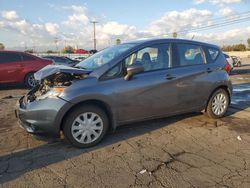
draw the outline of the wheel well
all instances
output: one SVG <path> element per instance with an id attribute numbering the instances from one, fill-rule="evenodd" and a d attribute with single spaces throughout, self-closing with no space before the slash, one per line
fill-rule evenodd
<path id="1" fill-rule="evenodd" d="M 222 89 L 226 91 L 228 95 L 229 99 L 229 105 L 231 101 L 229 89 L 226 85 L 221 85 L 223 86 L 219 86 L 214 89 L 209 96 L 207 102 L 206 101 L 206 106 L 205 111 L 206 109 L 210 99 L 216 90 L 217 91 L 218 89 Z"/>
<path id="2" fill-rule="evenodd" d="M 69 109 L 64 115 L 61 121 L 60 128 L 61 131 L 62 129 L 63 123 L 61 123 L 66 121 L 64 121 L 68 114 L 72 111 L 79 106 L 86 105 L 93 105 L 98 107 L 102 109 L 106 114 L 108 118 L 110 126 L 109 127 L 110 131 L 111 130 L 115 129 L 114 124 L 113 118 L 113 114 L 109 105 L 102 101 L 98 100 L 87 100 L 76 104 Z"/>

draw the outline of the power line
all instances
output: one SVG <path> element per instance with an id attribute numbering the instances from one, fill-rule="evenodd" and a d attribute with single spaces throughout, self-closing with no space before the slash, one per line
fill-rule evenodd
<path id="1" fill-rule="evenodd" d="M 199 31 L 207 30 L 211 29 L 218 28 L 226 26 L 231 25 L 238 23 L 242 23 L 245 22 L 250 21 L 250 11 L 245 11 L 247 12 L 237 13 L 239 14 L 234 14 L 234 17 L 230 18 L 226 20 L 225 19 L 224 17 L 216 18 L 208 20 L 207 19 L 204 23 L 200 23 L 201 26 L 199 27 L 193 27 L 192 24 L 189 24 L 187 25 L 182 29 L 178 31 L 175 31 L 179 34 L 182 34 L 190 32 Z M 210 22 L 214 21 L 216 20 L 224 20 L 222 21 L 218 21 L 212 24 L 208 25 L 205 25 Z M 167 33 L 164 34 L 170 35 L 173 33 L 171 32 L 169 32 Z M 158 36 L 153 36 L 156 37 Z"/>
<path id="2" fill-rule="evenodd" d="M 191 29 L 186 29 L 178 31 L 177 33 L 182 33 L 194 31 L 198 31 L 207 30 L 219 27 L 222 27 L 235 24 L 238 23 L 250 21 L 249 18 L 250 20 L 250 16 L 248 17 L 242 18 L 228 21 L 219 23 L 211 24 L 212 25 L 203 26 Z"/>

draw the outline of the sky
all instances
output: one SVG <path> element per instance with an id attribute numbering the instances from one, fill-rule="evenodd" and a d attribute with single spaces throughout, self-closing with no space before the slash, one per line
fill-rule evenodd
<path id="1" fill-rule="evenodd" d="M 97 48 L 101 49 L 114 44 L 118 37 L 123 42 L 147 38 L 158 38 L 166 37 L 171 38 L 173 32 L 177 32 L 177 38 L 192 39 L 212 43 L 219 45 L 238 43 L 246 43 L 247 38 L 250 38 L 250 0 L 180 0 L 176 1 L 164 0 L 142 0 L 138 1 L 132 0 L 60 0 L 45 0 L 41 1 L 31 0 L 0 0 L 0 42 L 5 44 L 6 49 L 14 49 L 21 50 L 34 48 L 37 51 L 61 49 L 66 45 L 70 45 L 76 48 L 93 49 L 93 25 L 90 21 L 97 21 L 96 30 Z"/>

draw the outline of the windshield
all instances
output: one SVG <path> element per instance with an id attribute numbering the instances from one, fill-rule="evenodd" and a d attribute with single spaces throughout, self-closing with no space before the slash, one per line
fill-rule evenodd
<path id="1" fill-rule="evenodd" d="M 105 49 L 84 60 L 77 64 L 75 67 L 83 68 L 84 69 L 93 70 L 98 68 L 107 63 L 108 63 L 118 56 L 122 54 L 124 52 L 132 48 L 136 44 L 123 44 L 119 45 L 108 48 Z"/>

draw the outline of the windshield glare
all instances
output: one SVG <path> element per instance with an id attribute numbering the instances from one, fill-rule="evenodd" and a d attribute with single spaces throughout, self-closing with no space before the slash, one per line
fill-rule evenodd
<path id="1" fill-rule="evenodd" d="M 83 69 L 93 70 L 98 68 L 107 63 L 108 63 L 121 54 L 126 51 L 133 47 L 136 44 L 123 44 L 115 46 L 108 48 L 107 48 L 99 52 L 84 60 L 77 64 L 76 67 L 85 68 Z"/>

